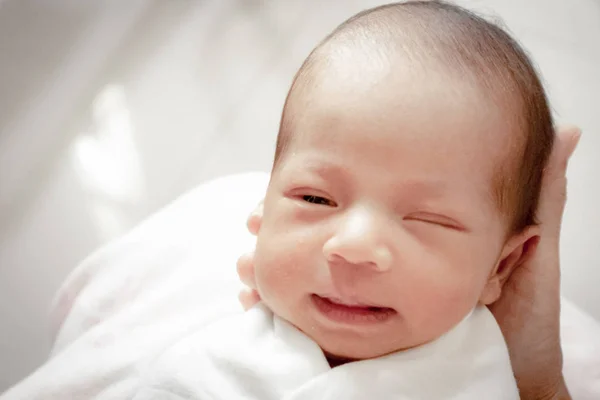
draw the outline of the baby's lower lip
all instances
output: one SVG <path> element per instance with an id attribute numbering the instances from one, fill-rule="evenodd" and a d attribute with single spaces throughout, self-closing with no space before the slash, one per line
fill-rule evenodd
<path id="1" fill-rule="evenodd" d="M 368 324 L 384 322 L 398 313 L 394 310 L 386 307 L 378 307 L 363 305 L 345 305 L 335 302 L 330 299 L 313 294 L 311 297 L 312 301 L 319 312 L 331 320 L 351 324 Z"/>

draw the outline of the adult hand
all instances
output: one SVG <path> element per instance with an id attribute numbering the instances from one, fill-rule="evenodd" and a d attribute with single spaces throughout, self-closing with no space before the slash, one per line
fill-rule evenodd
<path id="1" fill-rule="evenodd" d="M 503 289 L 501 298 L 489 307 L 501 328 L 509 349 L 511 361 L 522 399 L 570 399 L 562 374 L 562 353 L 560 339 L 560 287 L 559 242 L 561 222 L 566 199 L 566 170 L 568 161 L 578 142 L 581 132 L 573 126 L 558 129 L 554 147 L 547 167 L 545 171 L 537 217 L 540 224 L 541 233 L 532 256 L 514 270 Z"/>
<path id="2" fill-rule="evenodd" d="M 509 351 L 512 365 L 519 388 L 521 398 L 525 400 L 570 399 L 562 374 L 562 352 L 560 342 L 560 286 L 559 245 L 560 229 L 566 197 L 566 171 L 567 163 L 577 144 L 580 136 L 580 131 L 572 126 L 558 129 L 555 145 L 547 167 L 545 171 L 537 217 L 540 223 L 540 237 L 536 244 L 537 248 L 529 253 L 533 255 L 515 270 L 504 286 L 501 298 L 490 307 L 504 335 Z M 240 293 L 240 300 L 245 310 L 251 307 L 261 299 L 257 293 L 254 277 L 253 253 L 248 253 L 239 258 L 237 267 L 240 278 L 248 288 Z M 247 222 L 249 231 L 255 235 L 259 232 L 262 217 L 262 202 L 251 214 Z"/>

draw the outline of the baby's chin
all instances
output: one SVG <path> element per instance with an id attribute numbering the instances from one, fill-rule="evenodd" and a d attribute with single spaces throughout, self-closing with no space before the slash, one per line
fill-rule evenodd
<path id="1" fill-rule="evenodd" d="M 366 335 L 356 335 L 314 330 L 305 333 L 320 347 L 330 364 L 340 365 L 350 362 L 372 359 L 386 356 L 395 353 L 408 350 L 428 343 L 437 339 L 435 338 L 401 336 L 397 335 L 401 328 L 395 330 L 396 335 L 390 336 L 383 334 L 370 336 Z"/>
<path id="2" fill-rule="evenodd" d="M 295 321 L 294 318 L 287 318 L 281 314 L 279 317 L 285 320 L 302 332 L 317 344 L 322 350 L 330 365 L 340 365 L 351 362 L 375 358 L 384 356 L 404 349 L 397 343 L 393 344 L 389 343 L 384 344 L 379 336 L 370 338 L 363 335 L 356 335 L 339 332 L 333 332 L 316 328 L 314 324 L 306 324 L 305 321 Z"/>

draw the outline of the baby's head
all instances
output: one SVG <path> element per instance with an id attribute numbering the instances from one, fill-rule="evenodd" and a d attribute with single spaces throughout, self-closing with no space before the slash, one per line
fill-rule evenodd
<path id="1" fill-rule="evenodd" d="M 262 299 L 274 312 L 302 330 L 331 355 L 351 359 L 370 358 L 423 344 L 442 335 L 462 320 L 477 305 L 496 301 L 509 274 L 523 260 L 537 237 L 534 216 L 540 191 L 542 173 L 553 143 L 554 132 L 551 115 L 541 83 L 523 50 L 503 30 L 456 6 L 430 1 L 388 5 L 363 12 L 341 25 L 311 53 L 296 76 L 283 111 L 272 175 L 264 205 L 264 217 L 258 236 L 255 263 L 256 283 Z"/>

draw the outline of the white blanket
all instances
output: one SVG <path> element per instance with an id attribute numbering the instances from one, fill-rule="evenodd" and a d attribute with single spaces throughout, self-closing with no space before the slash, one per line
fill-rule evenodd
<path id="1" fill-rule="evenodd" d="M 272 328 L 287 325 L 279 323 L 270 325 L 257 316 L 258 308 L 244 315 L 236 298 L 240 287 L 234 267 L 239 254 L 252 248 L 254 241 L 245 229 L 244 220 L 263 194 L 268 175 L 260 173 L 222 178 L 200 187 L 151 218 L 131 233 L 98 251 L 78 267 L 60 290 L 54 309 L 55 345 L 50 359 L 29 377 L 0 397 L 1 400 L 68 400 L 152 398 L 168 399 L 195 398 L 193 393 L 178 392 L 204 375 L 197 364 L 174 368 L 170 361 L 177 360 L 179 349 L 207 349 L 208 342 L 193 341 L 197 335 L 208 335 L 240 317 L 264 322 Z M 576 399 L 599 399 L 600 394 L 600 328 L 597 323 L 569 305 L 562 317 L 567 382 Z M 324 398 L 328 394 L 336 398 L 351 398 L 350 394 L 341 396 L 341 392 L 328 392 L 326 382 L 351 382 L 343 391 L 353 387 L 355 377 L 369 362 L 345 365 L 323 374 L 321 380 L 307 380 L 308 386 L 320 391 L 313 398 Z M 399 397 L 401 392 L 388 393 L 379 383 L 379 377 L 397 380 L 399 386 L 408 376 L 401 365 L 388 366 L 393 358 L 376 360 L 386 368 L 374 368 L 365 375 L 378 373 L 367 382 L 371 399 Z M 445 353 L 429 352 L 429 357 L 451 360 L 459 354 L 446 347 Z M 472 362 L 484 363 L 491 361 L 464 353 L 464 368 L 469 369 Z M 270 375 L 262 368 L 251 367 L 253 379 L 262 379 Z M 493 339 L 498 331 L 487 316 L 482 317 L 488 329 L 497 332 L 481 339 Z M 441 379 L 441 375 L 419 384 L 430 390 Z M 326 369 L 323 358 L 311 358 L 308 350 L 303 356 Z M 249 327 L 237 340 L 252 340 L 252 331 Z M 290 379 L 298 379 L 295 374 L 287 374 L 283 368 L 275 370 Z M 285 385 L 294 386 L 298 381 L 286 381 Z M 247 351 L 257 347 L 263 342 L 257 341 Z M 414 352 L 399 353 L 409 358 Z M 244 373 L 240 368 L 231 378 Z M 267 365 L 278 365 L 271 359 Z M 215 358 L 204 358 L 207 363 Z M 479 398 L 492 398 L 488 394 Z M 225 336 L 219 338 L 225 344 Z"/>
<path id="2" fill-rule="evenodd" d="M 376 359 L 350 363 L 332 369 L 317 344 L 287 322 L 273 315 L 264 305 L 260 304 L 247 313 L 226 319 L 187 337 L 165 352 L 149 370 L 134 400 L 188 399 L 235 400 L 239 399 L 286 400 L 340 399 L 353 400 L 382 399 L 467 399 L 472 400 L 491 399 L 519 399 L 504 341 L 493 317 L 486 308 L 480 307 L 450 332 L 433 342 L 423 346 Z"/>

